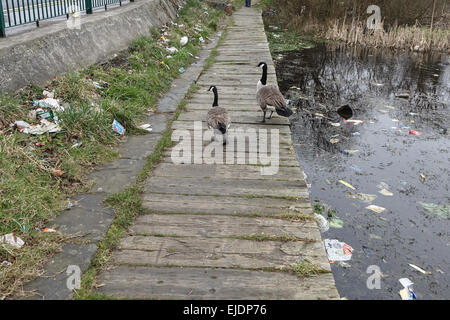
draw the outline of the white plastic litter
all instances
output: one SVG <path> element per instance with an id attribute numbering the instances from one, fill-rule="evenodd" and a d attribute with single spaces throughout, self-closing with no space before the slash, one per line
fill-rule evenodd
<path id="1" fill-rule="evenodd" d="M 43 99 L 34 101 L 34 107 L 49 108 L 50 108 L 56 111 L 64 111 L 64 107 L 60 106 L 59 102 L 60 101 L 53 98 L 47 98 Z"/>
<path id="2" fill-rule="evenodd" d="M 25 131 L 25 129 L 30 127 L 30 124 L 24 121 L 18 120 L 20 121 L 13 122 L 15 123 L 11 125 L 12 127 L 15 126 L 19 129 L 19 131 L 23 132 L 24 129 Z"/>
<path id="3" fill-rule="evenodd" d="M 317 219 L 319 223 L 320 230 L 322 233 L 328 231 L 330 226 L 329 227 L 329 223 L 327 219 L 321 215 L 316 213 L 314 213 L 314 214 Z"/>
<path id="4" fill-rule="evenodd" d="M 374 205 L 370 205 L 365 208 L 373 211 L 377 213 L 381 213 L 381 212 L 385 211 L 385 208 L 380 206 Z"/>
<path id="5" fill-rule="evenodd" d="M 427 271 L 426 271 L 423 269 L 413 264 L 409 264 L 409 266 L 418 271 L 424 274 L 431 274 L 431 272 Z"/>
<path id="6" fill-rule="evenodd" d="M 59 126 L 58 124 L 50 122 L 49 121 L 45 119 L 40 119 L 40 124 L 31 126 L 31 125 L 22 130 L 23 133 L 35 135 L 41 135 L 47 132 L 50 133 L 54 133 L 59 132 L 62 130 Z"/>
<path id="7" fill-rule="evenodd" d="M 138 128 L 140 128 L 147 131 L 151 132 L 152 131 L 151 124 L 146 124 L 142 125 Z"/>
<path id="8" fill-rule="evenodd" d="M 11 266 L 13 264 L 10 262 L 5 260 L 5 261 L 2 262 L 1 265 L 7 267 Z"/>
<path id="9" fill-rule="evenodd" d="M 166 48 L 166 50 L 173 54 L 174 53 L 178 52 L 178 49 L 174 47 L 168 47 L 170 48 Z"/>
<path id="10" fill-rule="evenodd" d="M 341 242 L 335 239 L 325 239 L 324 242 L 328 257 L 329 261 L 347 261 L 351 259 L 353 248 L 349 245 L 343 242 Z"/>
<path id="11" fill-rule="evenodd" d="M 188 43 L 188 38 L 187 36 L 183 36 L 180 41 L 180 43 L 183 47 L 184 46 Z"/>
<path id="12" fill-rule="evenodd" d="M 15 248 L 20 248 L 25 244 L 23 240 L 15 235 L 14 233 L 10 233 L 2 236 L 0 236 L 0 243 L 4 243 L 11 246 Z"/>
<path id="13" fill-rule="evenodd" d="M 44 89 L 43 94 L 44 97 L 53 99 L 55 94 L 55 92 L 54 91 L 50 92 L 46 90 L 45 91 Z"/>

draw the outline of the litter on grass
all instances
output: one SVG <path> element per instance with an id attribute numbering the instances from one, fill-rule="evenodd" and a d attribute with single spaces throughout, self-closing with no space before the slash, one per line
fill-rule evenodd
<path id="1" fill-rule="evenodd" d="M 114 120 L 112 124 L 112 129 L 116 132 L 121 135 L 123 135 L 125 131 L 125 128 L 116 120 Z"/>
<path id="2" fill-rule="evenodd" d="M 188 42 L 188 38 L 187 36 L 183 36 L 180 40 L 180 44 L 183 46 L 185 46 Z"/>
<path id="3" fill-rule="evenodd" d="M 180 67 L 179 70 L 180 73 L 184 73 L 185 71 L 184 67 Z"/>
<path id="4" fill-rule="evenodd" d="M 15 248 L 20 248 L 25 244 L 23 240 L 15 235 L 15 233 L 9 233 L 0 237 L 0 243 L 3 243 L 11 246 Z"/>
<path id="5" fill-rule="evenodd" d="M 58 124 L 50 122 L 49 121 L 45 119 L 41 119 L 39 124 L 35 125 L 31 125 L 23 121 L 16 121 L 15 124 L 18 129 L 22 132 L 26 134 L 39 135 L 41 135 L 48 132 L 49 133 L 57 133 L 61 131 L 62 130 L 59 126 Z M 25 125 L 27 124 L 28 126 Z"/>
<path id="6" fill-rule="evenodd" d="M 12 265 L 12 263 L 8 261 L 4 260 L 6 261 L 4 261 L 0 264 L 5 267 L 13 266 Z"/>
<path id="7" fill-rule="evenodd" d="M 151 132 L 152 131 L 151 124 L 144 124 L 139 127 L 140 128 L 147 131 Z"/>
<path id="8" fill-rule="evenodd" d="M 324 242 L 328 257 L 328 258 L 330 262 L 339 261 L 346 261 L 350 260 L 352 255 L 353 249 L 351 246 L 343 242 L 341 242 L 335 239 L 325 239 Z"/>
<path id="9" fill-rule="evenodd" d="M 64 111 L 64 107 L 63 107 L 59 104 L 59 100 L 57 100 L 53 98 L 44 98 L 46 99 L 36 100 L 34 101 L 33 106 L 33 107 L 48 108 L 61 112 Z"/>
<path id="10" fill-rule="evenodd" d="M 368 209 L 377 213 L 380 213 L 386 210 L 385 208 L 380 206 L 374 205 L 370 205 L 365 208 Z"/>
<path id="11" fill-rule="evenodd" d="M 57 231 L 54 229 L 50 228 L 46 228 L 42 231 L 45 233 L 54 233 Z"/>
<path id="12" fill-rule="evenodd" d="M 174 47 L 169 47 L 165 49 L 170 52 L 172 54 L 176 53 L 177 51 L 178 53 L 178 49 Z"/>
<path id="13" fill-rule="evenodd" d="M 411 129 L 410 131 L 409 129 L 409 133 L 414 135 L 419 136 L 421 135 L 421 133 L 417 131 Z"/>

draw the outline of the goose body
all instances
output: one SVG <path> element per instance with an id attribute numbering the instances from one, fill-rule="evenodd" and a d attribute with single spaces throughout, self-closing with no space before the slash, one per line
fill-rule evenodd
<path id="1" fill-rule="evenodd" d="M 215 136 L 222 135 L 224 143 L 226 143 L 226 135 L 231 124 L 231 118 L 228 112 L 225 108 L 218 106 L 218 94 L 216 86 L 211 86 L 208 91 L 213 91 L 214 95 L 214 101 L 212 107 L 207 114 L 207 124 L 209 129 L 214 129 Z"/>
<path id="2" fill-rule="evenodd" d="M 288 107 L 286 101 L 284 97 L 276 86 L 271 85 L 267 85 L 267 65 L 265 62 L 261 62 L 257 67 L 262 67 L 263 70 L 262 77 L 257 84 L 256 99 L 261 108 L 263 112 L 263 118 L 262 122 L 265 122 L 266 116 L 265 116 L 267 111 L 272 111 L 268 119 L 271 119 L 274 111 L 281 116 L 288 117 L 293 114 L 292 110 Z"/>

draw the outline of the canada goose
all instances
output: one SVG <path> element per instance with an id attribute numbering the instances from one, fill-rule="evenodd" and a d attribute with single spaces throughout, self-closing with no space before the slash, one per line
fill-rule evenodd
<path id="1" fill-rule="evenodd" d="M 214 129 L 214 133 L 218 135 L 222 135 L 223 139 L 223 143 L 226 144 L 226 134 L 231 124 L 231 120 L 230 116 L 225 108 L 218 106 L 218 94 L 216 86 L 211 86 L 207 91 L 213 91 L 214 95 L 214 100 L 212 105 L 212 109 L 209 110 L 207 114 L 207 124 L 209 129 Z"/>
<path id="2" fill-rule="evenodd" d="M 267 109 L 271 111 L 270 116 L 266 119 L 271 119 L 274 111 L 276 111 L 278 115 L 288 117 L 293 114 L 292 110 L 288 107 L 286 101 L 284 97 L 276 86 L 271 85 L 267 85 L 267 64 L 264 62 L 260 62 L 258 67 L 262 67 L 263 71 L 261 79 L 258 81 L 257 86 L 256 98 L 261 108 L 264 113 L 262 122 L 265 122 Z"/>

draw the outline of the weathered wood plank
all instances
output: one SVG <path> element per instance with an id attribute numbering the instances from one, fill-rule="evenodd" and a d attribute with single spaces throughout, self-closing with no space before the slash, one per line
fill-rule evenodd
<path id="1" fill-rule="evenodd" d="M 235 236 L 261 235 L 272 236 L 287 236 L 318 241 L 322 239 L 315 220 L 296 221 L 292 221 L 281 219 L 262 217 L 252 217 L 217 215 L 201 215 L 179 214 L 170 215 L 164 214 L 148 214 L 137 217 L 136 223 L 130 229 L 131 234 L 138 235 L 155 235 L 159 234 L 171 236 L 192 237 L 221 238 Z"/>
<path id="2" fill-rule="evenodd" d="M 119 251 L 115 252 L 112 257 L 114 264 L 139 265 L 146 265 L 199 267 L 243 268 L 252 269 L 275 268 L 283 268 L 287 269 L 296 264 L 306 260 L 316 265 L 324 270 L 331 271 L 329 264 L 321 253 L 323 244 L 321 241 L 292 241 L 288 242 L 274 241 L 255 241 L 242 239 L 224 238 L 178 237 L 133 236 L 122 239 L 118 247 Z"/>
<path id="3" fill-rule="evenodd" d="M 178 177 L 216 178 L 219 179 L 260 179 L 271 180 L 273 179 L 281 181 L 304 181 L 303 173 L 300 167 L 280 167 L 275 175 L 261 175 L 261 168 L 257 166 L 241 165 L 230 166 L 217 164 L 218 165 L 198 164 L 182 164 L 178 165 L 172 164 L 162 163 L 153 171 L 153 176 Z"/>
<path id="4" fill-rule="evenodd" d="M 165 213 L 219 214 L 240 215 L 270 214 L 272 215 L 292 213 L 308 215 L 312 215 L 312 209 L 308 199 L 292 200 L 287 199 L 265 198 L 248 198 L 217 196 L 193 196 L 166 194 L 145 194 L 143 197 L 143 206 L 152 212 Z"/>
<path id="5" fill-rule="evenodd" d="M 98 292 L 115 296 L 142 299 L 216 299 L 224 300 L 233 299 L 248 300 L 259 299 L 339 299 L 332 274 L 324 274 L 313 277 L 299 277 L 293 274 L 274 272 L 243 270 L 200 268 L 137 267 L 136 267 L 121 266 L 103 273 L 98 282 L 104 284 Z"/>
<path id="6" fill-rule="evenodd" d="M 275 197 L 304 198 L 308 197 L 308 192 L 306 185 L 303 181 L 270 181 L 259 179 L 236 180 L 207 178 L 190 178 L 160 177 L 154 176 L 149 179 L 145 186 L 145 192 L 193 195 L 215 195 L 251 197 L 257 196 L 261 197 L 268 196 Z"/>

